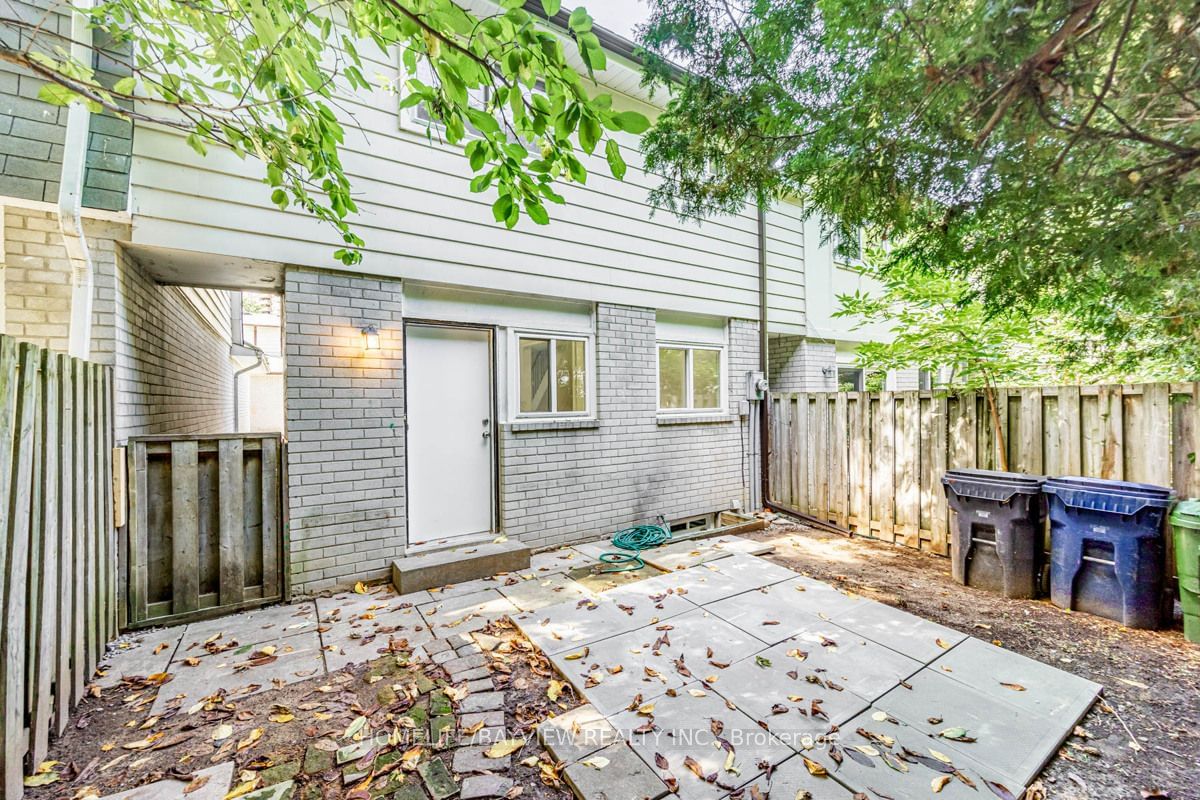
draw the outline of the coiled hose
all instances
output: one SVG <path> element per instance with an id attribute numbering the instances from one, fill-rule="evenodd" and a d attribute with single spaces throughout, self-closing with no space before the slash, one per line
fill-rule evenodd
<path id="1" fill-rule="evenodd" d="M 601 572 L 609 573 L 642 569 L 646 565 L 639 552 L 659 546 L 670 540 L 673 536 L 664 523 L 641 525 L 615 532 L 610 541 L 613 547 L 625 552 L 605 552 L 599 556 L 600 561 L 611 566 Z"/>

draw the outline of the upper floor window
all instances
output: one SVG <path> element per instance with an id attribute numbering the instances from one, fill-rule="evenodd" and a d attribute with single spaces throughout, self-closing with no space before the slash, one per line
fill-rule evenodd
<path id="1" fill-rule="evenodd" d="M 519 416 L 582 415 L 589 412 L 590 341 L 585 337 L 533 334 L 517 334 L 517 387 Z"/>
<path id="2" fill-rule="evenodd" d="M 412 125 L 424 130 L 432 126 L 440 130 L 443 125 L 440 121 L 432 117 L 425 103 L 420 103 L 404 112 Z M 480 87 L 468 90 L 468 102 L 471 107 L 483 111 L 490 111 L 494 94 L 493 86 L 485 85 Z M 428 59 L 420 58 L 417 62 L 415 77 L 424 84 L 432 86 L 437 85 L 438 79 Z M 479 136 L 480 132 L 464 116 L 464 123 L 468 136 Z M 539 80 L 534 83 L 533 93 L 543 94 L 545 89 L 543 81 Z M 509 138 L 513 138 L 511 132 L 508 133 Z M 503 121 L 497 118 L 503 126 Z"/>
<path id="3" fill-rule="evenodd" d="M 723 409 L 723 366 L 724 348 L 715 346 L 674 343 L 660 343 L 658 349 L 658 363 L 659 409 L 665 411 L 717 411 Z"/>

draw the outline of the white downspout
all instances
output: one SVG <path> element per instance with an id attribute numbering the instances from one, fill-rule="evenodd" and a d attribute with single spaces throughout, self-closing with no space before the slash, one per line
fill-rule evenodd
<path id="1" fill-rule="evenodd" d="M 88 146 L 90 112 L 83 102 L 73 102 L 68 109 L 58 207 L 59 224 L 67 254 L 72 266 L 71 312 L 69 330 L 69 355 L 87 360 L 90 356 L 92 317 L 94 290 L 93 266 L 83 225 L 81 197 Z M 74 0 L 71 33 L 71 55 L 78 62 L 87 64 L 92 62 L 92 33 L 86 12 L 92 7 L 92 0 Z"/>

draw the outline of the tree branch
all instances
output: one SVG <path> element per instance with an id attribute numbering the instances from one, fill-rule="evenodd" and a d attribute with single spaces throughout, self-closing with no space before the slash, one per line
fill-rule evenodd
<path id="1" fill-rule="evenodd" d="M 992 96 L 1002 95 L 999 102 L 975 140 L 974 145 L 977 149 L 982 146 L 1013 104 L 1020 96 L 1034 72 L 1059 55 L 1064 45 L 1079 29 L 1104 0 L 1083 0 L 1075 8 L 1055 33 L 1041 45 L 1036 52 L 1022 63 L 1015 72 Z"/>

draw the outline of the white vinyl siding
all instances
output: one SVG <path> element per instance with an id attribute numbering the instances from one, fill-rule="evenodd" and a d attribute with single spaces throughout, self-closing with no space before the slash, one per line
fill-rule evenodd
<path id="1" fill-rule="evenodd" d="M 361 212 L 351 222 L 367 242 L 360 273 L 528 294 L 751 319 L 758 317 L 758 261 L 755 210 L 694 223 L 678 221 L 666 210 L 653 214 L 646 195 L 660 181 L 644 172 L 635 137 L 619 134 L 629 169 L 624 182 L 612 179 L 602 153 L 583 159 L 589 171 L 587 183 L 557 186 L 568 203 L 551 207 L 551 225 L 539 226 L 524 218 L 513 232 L 494 222 L 490 207 L 493 195 L 469 193 L 470 170 L 462 153 L 398 125 L 397 96 L 381 88 L 343 99 L 349 127 L 342 156 Z M 335 232 L 299 210 L 278 211 L 254 164 L 213 146 L 205 158 L 194 153 L 176 132 L 138 124 L 131 180 L 135 244 L 312 267 L 344 269 L 331 255 L 341 244 Z M 803 240 L 798 207 L 782 205 L 768 214 L 768 274 L 773 318 L 790 329 L 803 330 Z M 379 59 L 364 71 L 396 77 L 396 59 Z M 654 116 L 656 110 L 617 94 L 615 104 Z"/>

